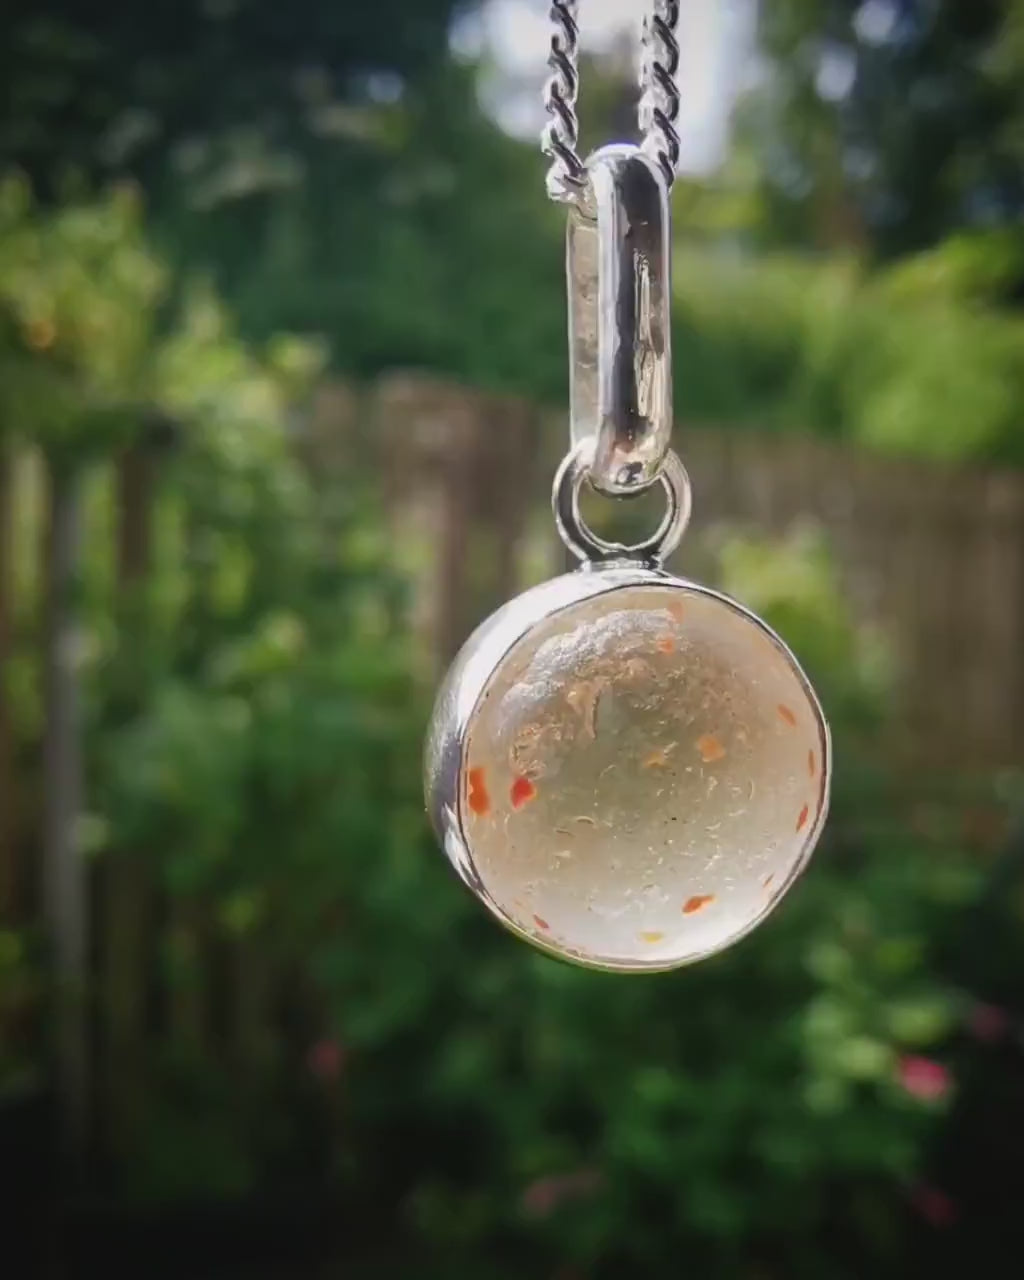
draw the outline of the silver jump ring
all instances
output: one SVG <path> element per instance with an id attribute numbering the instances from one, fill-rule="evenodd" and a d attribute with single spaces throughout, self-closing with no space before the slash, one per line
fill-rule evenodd
<path id="1" fill-rule="evenodd" d="M 582 562 L 596 564 L 625 560 L 658 566 L 677 548 L 688 525 L 692 508 L 691 488 L 688 475 L 678 455 L 671 449 L 666 454 L 663 467 L 657 478 L 666 495 L 667 508 L 659 527 L 648 539 L 631 546 L 607 541 L 593 532 L 583 519 L 580 507 L 580 495 L 583 484 L 588 478 L 589 465 L 595 448 L 594 439 L 586 439 L 566 455 L 555 476 L 552 495 L 552 506 L 557 529 L 567 548 Z"/>

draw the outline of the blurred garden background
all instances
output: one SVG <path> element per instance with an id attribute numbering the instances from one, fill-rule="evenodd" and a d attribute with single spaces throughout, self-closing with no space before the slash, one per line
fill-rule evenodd
<path id="1" fill-rule="evenodd" d="M 673 198 L 676 445 L 695 479 L 695 522 L 675 565 L 733 592 L 780 627 L 821 691 L 837 745 L 833 815 L 812 869 L 771 921 L 731 952 L 674 975 L 628 980 L 561 967 L 501 933 L 455 881 L 425 828 L 419 745 L 438 673 L 476 621 L 505 596 L 564 567 L 546 506 L 550 476 L 568 441 L 562 210 L 546 202 L 536 132 L 549 26 L 540 0 L 148 0 L 9 0 L 0 19 L 0 1140 L 5 1248 L 21 1275 L 80 1276 L 127 1264 L 152 1277 L 565 1280 L 687 1275 L 709 1280 L 820 1280 L 1003 1273 L 1024 1246 L 1024 73 L 1024 3 L 1010 0 L 683 0 L 683 159 Z M 638 2 L 582 0 L 584 143 L 632 136 Z M 593 514 L 627 531 L 655 518 L 643 502 Z"/>

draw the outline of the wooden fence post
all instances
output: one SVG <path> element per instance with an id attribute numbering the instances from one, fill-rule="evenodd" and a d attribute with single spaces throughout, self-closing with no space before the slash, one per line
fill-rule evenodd
<path id="1" fill-rule="evenodd" d="M 103 1095 L 101 1102 L 102 1145 L 116 1158 L 129 1157 L 144 1105 L 146 1011 L 147 989 L 153 957 L 151 941 L 154 909 L 150 872 L 136 850 L 105 859 L 101 873 L 103 924 L 99 962 L 99 1010 L 102 1021 Z M 120 631 L 122 663 L 133 660 L 124 641 L 130 635 L 134 644 L 144 639 L 147 582 L 151 567 L 153 500 L 155 459 L 145 437 L 126 448 L 115 462 L 116 585 L 114 606 Z M 134 710 L 140 692 L 130 670 L 122 694 L 128 714 Z"/>
<path id="2" fill-rule="evenodd" d="M 15 924 L 18 907 L 19 888 L 17 835 L 18 829 L 17 798 L 14 774 L 15 762 L 14 730 L 7 687 L 9 663 L 13 648 L 12 549 L 13 521 L 13 463 L 9 442 L 0 434 L 0 926 Z"/>
<path id="3" fill-rule="evenodd" d="M 71 1172 L 81 1165 L 88 1137 L 90 1074 L 89 1022 L 86 1001 L 88 946 L 87 878 L 77 841 L 82 789 L 82 764 L 75 593 L 79 561 L 81 478 L 77 470 L 49 460 L 49 513 L 46 556 L 47 603 L 43 649 L 45 678 L 44 788 L 42 842 L 44 916 L 51 953 L 55 988 L 53 1050 L 62 1139 Z"/>
<path id="4" fill-rule="evenodd" d="M 482 616 L 520 588 L 519 554 L 533 505 L 534 481 L 540 457 L 540 411 L 528 402 L 511 398 L 493 397 L 412 375 L 393 376 L 380 384 L 375 401 L 390 522 L 399 544 L 437 547 L 429 564 L 416 566 L 428 609 L 425 621 L 433 661 L 448 661 Z"/>

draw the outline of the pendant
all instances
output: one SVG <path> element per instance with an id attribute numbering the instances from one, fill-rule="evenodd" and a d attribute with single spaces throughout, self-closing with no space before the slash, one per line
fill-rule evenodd
<path id="1" fill-rule="evenodd" d="M 554 482 L 555 523 L 581 568 L 527 591 L 489 617 L 464 644 L 438 694 L 425 751 L 427 808 L 442 847 L 461 878 L 504 926 L 546 952 L 595 969 L 632 972 L 667 970 L 712 955 L 744 936 L 769 914 L 805 867 L 826 819 L 831 761 L 828 726 L 809 682 L 785 644 L 764 622 L 725 595 L 668 573 L 662 563 L 681 539 L 690 515 L 690 485 L 682 464 L 669 447 L 671 380 L 668 334 L 668 189 L 656 165 L 634 147 L 606 147 L 587 160 L 588 199 L 570 214 L 568 245 L 574 443 Z M 620 497 L 660 483 L 668 506 L 660 528 L 644 543 L 629 548 L 601 540 L 582 520 L 579 502 L 584 483 Z"/>

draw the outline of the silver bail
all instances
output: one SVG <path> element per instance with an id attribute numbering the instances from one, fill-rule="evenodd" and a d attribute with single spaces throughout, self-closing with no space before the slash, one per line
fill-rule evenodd
<path id="1" fill-rule="evenodd" d="M 642 492 L 658 478 L 670 445 L 672 421 L 670 242 L 670 208 L 667 182 L 658 162 L 633 145 L 615 144 L 598 149 L 585 162 L 585 190 L 569 210 L 567 237 L 571 420 L 572 445 L 595 440 L 588 478 L 593 486 L 607 495 L 626 496 Z"/>

